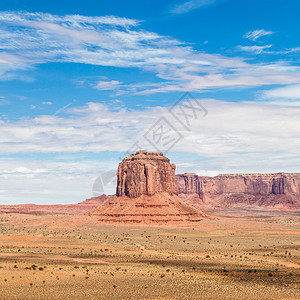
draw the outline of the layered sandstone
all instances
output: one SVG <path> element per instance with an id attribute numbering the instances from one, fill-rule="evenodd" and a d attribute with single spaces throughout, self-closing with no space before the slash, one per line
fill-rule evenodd
<path id="1" fill-rule="evenodd" d="M 300 208 L 300 173 L 294 173 L 260 174 L 234 174 L 220 175 L 213 177 L 205 177 L 190 173 L 186 173 L 181 175 L 176 175 L 176 182 L 179 192 L 183 198 L 190 202 L 197 207 L 211 206 L 211 208 L 219 207 L 222 208 L 233 206 L 255 205 L 265 207 L 272 207 L 292 209 Z"/>
<path id="2" fill-rule="evenodd" d="M 171 165 L 169 159 L 162 155 L 164 153 L 156 152 L 138 151 L 134 154 L 132 154 L 124 159 L 119 165 L 117 173 L 118 180 L 116 194 L 117 196 L 137 197 L 141 195 L 153 195 L 157 193 L 164 192 L 171 194 L 179 194 L 175 182 L 175 170 L 176 168 L 174 164 Z"/>
<path id="3" fill-rule="evenodd" d="M 100 206 L 89 213 L 89 215 L 94 215 L 98 216 L 100 222 L 110 223 L 149 224 L 156 223 L 183 224 L 198 222 L 208 215 L 191 206 L 177 196 L 178 190 L 175 181 L 175 165 L 170 163 L 169 159 L 165 157 L 162 153 L 156 152 L 139 151 L 124 159 L 119 165 L 117 173 L 117 182 L 116 197 L 110 199 Z"/>
<path id="4" fill-rule="evenodd" d="M 113 198 L 89 213 L 88 214 L 97 216 L 99 222 L 110 223 L 146 224 L 174 224 L 181 223 L 186 224 L 198 222 L 204 218 L 209 217 L 206 214 L 191 206 L 177 196 L 162 192 L 151 196 L 147 195 L 143 195 L 131 198 L 126 196 L 116 197 Z"/>

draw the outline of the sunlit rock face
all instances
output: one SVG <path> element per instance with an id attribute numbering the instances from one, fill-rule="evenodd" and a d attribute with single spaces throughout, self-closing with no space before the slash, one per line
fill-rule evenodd
<path id="1" fill-rule="evenodd" d="M 232 174 L 220 175 L 213 177 L 205 177 L 190 173 L 184 173 L 186 174 L 176 175 L 176 182 L 180 195 L 194 195 L 194 197 L 182 197 L 189 202 L 188 198 L 193 199 L 193 204 L 202 209 L 204 202 L 209 203 L 213 207 L 225 208 L 232 206 L 242 206 L 253 205 L 265 207 L 274 207 L 292 209 L 300 208 L 300 173 L 294 173 L 258 174 Z"/>
<path id="2" fill-rule="evenodd" d="M 175 172 L 176 166 L 170 163 L 169 159 L 162 154 L 164 153 L 156 152 L 139 151 L 134 154 L 132 154 L 124 159 L 119 165 L 117 173 L 118 178 L 116 194 L 118 197 L 125 196 L 132 198 L 144 195 L 152 195 L 164 192 L 173 195 L 178 195 L 178 190 L 175 181 Z"/>

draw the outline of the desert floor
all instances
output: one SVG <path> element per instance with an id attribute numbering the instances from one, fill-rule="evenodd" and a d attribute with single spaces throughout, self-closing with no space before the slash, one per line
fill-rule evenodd
<path id="1" fill-rule="evenodd" d="M 218 219 L 201 221 L 195 229 L 191 227 L 122 225 L 109 225 L 97 224 L 97 217 L 80 216 L 43 216 L 19 214 L 0 214 L 0 299 L 7 299 L 300 299 L 300 216 L 295 213 L 252 211 L 217 211 Z"/>

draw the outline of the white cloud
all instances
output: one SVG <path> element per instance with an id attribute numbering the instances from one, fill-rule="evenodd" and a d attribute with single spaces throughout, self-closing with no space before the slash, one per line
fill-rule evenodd
<path id="1" fill-rule="evenodd" d="M 5 96 L 0 96 L 0 106 L 5 105 L 7 105 L 11 103 L 11 102 L 4 97 Z"/>
<path id="2" fill-rule="evenodd" d="M 110 80 L 112 81 L 98 81 L 96 85 L 95 86 L 96 89 L 103 90 L 113 90 L 119 87 L 119 86 L 123 83 L 115 80 Z"/>
<path id="3" fill-rule="evenodd" d="M 180 14 L 187 13 L 193 10 L 209 5 L 214 3 L 218 0 L 191 0 L 180 4 L 179 4 L 173 7 L 170 11 L 173 14 Z"/>
<path id="4" fill-rule="evenodd" d="M 81 151 L 91 152 L 108 151 L 126 151 L 138 139 L 162 116 L 172 119 L 172 124 L 179 129 L 186 138 L 183 144 L 176 147 L 175 151 L 183 151 L 208 156 L 217 156 L 223 153 L 230 153 L 238 150 L 245 152 L 249 150 L 265 151 L 294 150 L 283 147 L 280 141 L 281 136 L 287 138 L 287 132 L 294 139 L 299 132 L 298 108 L 287 108 L 268 105 L 264 106 L 244 103 L 229 103 L 213 100 L 202 100 L 203 104 L 209 112 L 208 116 L 199 121 L 188 135 L 163 107 L 156 107 L 145 110 L 135 110 L 129 111 L 122 109 L 118 111 L 112 110 L 100 103 L 90 103 L 85 106 L 69 109 L 67 117 L 44 115 L 15 122 L 7 121 L 1 125 L 0 138 L 0 153 L 4 154 L 21 153 L 32 153 L 37 152 L 41 153 L 62 152 L 71 153 Z M 196 147 L 197 141 L 204 138 L 205 142 L 202 146 L 207 147 L 207 151 Z M 276 124 L 279 113 L 281 121 L 286 123 L 285 128 Z M 269 148 L 264 143 L 276 143 Z M 213 143 L 208 147 L 208 141 L 213 141 Z M 250 142 L 252 149 L 248 148 Z M 150 146 L 145 144 L 146 149 Z M 217 147 L 212 146 L 217 143 Z"/>
<path id="5" fill-rule="evenodd" d="M 11 54 L 6 51 L 5 47 L 3 47 L 1 40 L 6 38 L 9 39 L 11 38 L 10 34 L 2 35 L 0 29 L 0 48 L 4 49 L 5 50 L 0 53 L 0 80 L 10 80 L 15 78 L 13 73 L 11 72 L 22 70 L 27 70 L 32 68 L 32 66 L 29 59 L 25 57 L 22 57 L 22 55 L 15 54 Z M 27 78 L 23 76 L 21 79 L 25 81 L 30 81 L 30 78 Z"/>
<path id="6" fill-rule="evenodd" d="M 286 51 L 286 53 L 289 53 L 300 52 L 300 47 L 294 47 L 296 48 L 291 48 Z"/>
<path id="7" fill-rule="evenodd" d="M 268 49 L 272 47 L 272 45 L 268 45 L 260 46 L 254 45 L 256 46 L 238 46 L 239 49 L 243 51 L 252 52 L 256 54 L 260 54 L 264 52 L 265 49 Z"/>
<path id="8" fill-rule="evenodd" d="M 117 161 L 109 163 L 102 161 L 77 160 L 65 161 L 52 161 L 26 160 L 20 160 L 21 159 L 0 159 L 0 182 L 5 182 L 5 185 L 1 191 L 0 198 L 0 204 L 14 204 L 27 203 L 46 204 L 77 203 L 83 201 L 88 198 L 93 196 L 92 191 L 93 184 L 96 178 L 112 168 L 116 169 Z M 116 191 L 114 186 L 109 185 L 104 187 L 104 191 L 108 194 L 112 194 Z"/>
<path id="9" fill-rule="evenodd" d="M 295 85 L 290 85 L 283 87 L 267 90 L 263 91 L 260 93 L 260 97 L 261 99 L 278 100 L 298 100 L 300 105 L 300 85 L 298 84 Z"/>
<path id="10" fill-rule="evenodd" d="M 45 101 L 41 103 L 44 105 L 52 105 L 53 103 L 49 101 Z"/>
<path id="11" fill-rule="evenodd" d="M 39 21 L 54 22 L 54 23 L 63 21 L 67 23 L 71 24 L 72 27 L 77 28 L 84 28 L 88 27 L 88 24 L 99 25 L 109 25 L 125 27 L 128 26 L 136 26 L 139 22 L 139 21 L 131 19 L 117 17 L 113 16 L 91 17 L 84 16 L 78 15 L 71 15 L 59 16 L 46 13 L 40 13 L 18 12 L 14 12 L 9 11 L 5 12 L 1 12 L 0 16 L 0 20 L 12 22 L 16 22 L 20 23 L 30 21 Z"/>
<path id="12" fill-rule="evenodd" d="M 285 84 L 291 84 L 297 82 L 295 78 L 300 78 L 300 68 L 282 63 L 249 65 L 236 61 L 231 63 L 236 65 L 236 67 L 232 69 L 232 73 L 228 74 L 222 72 L 223 68 L 227 68 L 228 61 L 224 60 L 220 59 L 212 59 L 213 63 L 219 65 L 215 68 L 215 72 L 209 72 L 205 75 L 198 75 L 194 70 L 204 70 L 208 67 L 201 67 L 193 66 L 190 70 L 188 65 L 184 67 L 171 66 L 167 68 L 162 66 L 159 77 L 165 79 L 165 83 L 160 85 L 158 88 L 146 89 L 138 93 L 141 94 L 151 94 L 159 92 L 164 93 L 172 91 L 201 91 L 219 88 L 251 87 L 264 85 Z M 212 71 L 214 67 L 209 67 Z"/>
<path id="13" fill-rule="evenodd" d="M 260 38 L 264 36 L 266 36 L 274 34 L 275 33 L 271 31 L 267 31 L 263 29 L 259 29 L 261 30 L 256 30 L 247 32 L 244 36 L 244 38 L 246 38 L 250 40 L 255 41 Z"/>
<path id="14" fill-rule="evenodd" d="M 54 62 L 70 62 L 106 66 L 136 68 L 152 72 L 162 80 L 154 85 L 124 85 L 118 86 L 117 82 L 103 80 L 98 86 L 107 89 L 118 87 L 116 96 L 125 93 L 151 93 L 188 90 L 200 92 L 205 89 L 228 87 L 242 87 L 260 86 L 272 84 L 290 84 L 299 82 L 300 76 L 300 69 L 287 62 L 285 64 L 285 68 L 274 68 L 273 73 L 269 72 L 267 64 L 262 65 L 249 62 L 240 57 L 233 58 L 220 55 L 196 51 L 191 47 L 171 37 L 161 36 L 155 33 L 140 29 L 139 21 L 111 16 L 100 17 L 70 16 L 58 16 L 40 13 L 10 12 L 0 12 L 0 47 L 5 50 L 0 54 L 0 79 L 18 78 L 16 71 L 29 69 L 43 63 Z M 256 39 L 263 35 L 271 34 L 267 31 L 260 30 L 249 33 L 249 38 Z M 252 48 L 245 49 L 260 52 L 262 48 Z M 198 1 L 197 5 L 206 3 Z M 23 79 L 32 80 L 21 75 Z M 275 61 L 272 65 L 279 65 Z"/>

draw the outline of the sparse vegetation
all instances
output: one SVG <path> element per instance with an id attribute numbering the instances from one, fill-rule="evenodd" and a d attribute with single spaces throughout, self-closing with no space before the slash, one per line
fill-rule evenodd
<path id="1" fill-rule="evenodd" d="M 125 299 L 130 295 L 133 299 L 154 298 L 174 298 L 189 295 L 193 290 L 221 295 L 226 299 L 229 295 L 236 299 L 252 299 L 254 295 L 264 300 L 265 295 L 278 299 L 283 298 L 289 295 L 289 299 L 297 299 L 300 271 L 293 266 L 299 264 L 300 256 L 298 235 L 289 234 L 288 237 L 281 233 L 292 229 L 291 224 L 260 221 L 249 224 L 241 220 L 238 227 L 232 227 L 232 220 L 211 221 L 212 227 L 206 224 L 204 228 L 148 227 L 125 227 L 120 233 L 120 227 L 95 225 L 77 228 L 66 228 L 64 217 L 46 217 L 43 222 L 49 221 L 49 225 L 42 227 L 27 226 L 26 222 L 37 224 L 40 216 L 19 215 L 18 218 L 13 216 L 5 222 L 5 231 L 0 226 L 0 233 L 4 240 L 18 238 L 19 229 L 26 238 L 23 246 L 16 246 L 11 242 L 0 246 L 0 252 L 2 257 L 0 269 L 0 283 L 2 281 L 4 297 L 9 298 L 7 293 L 16 293 L 17 288 L 27 286 L 27 291 L 24 287 L 24 298 L 28 298 L 42 287 L 51 294 L 57 286 L 63 287 L 64 296 L 75 292 L 83 300 L 86 292 L 92 294 L 99 289 L 108 299 L 113 287 L 116 296 Z M 247 289 L 245 282 L 251 282 L 252 290 Z M 22 249 L 22 259 L 19 258 L 18 249 Z M 12 219 L 19 220 L 12 226 Z M 299 225 L 293 223 L 293 231 Z M 84 291 L 81 287 L 84 281 Z"/>

